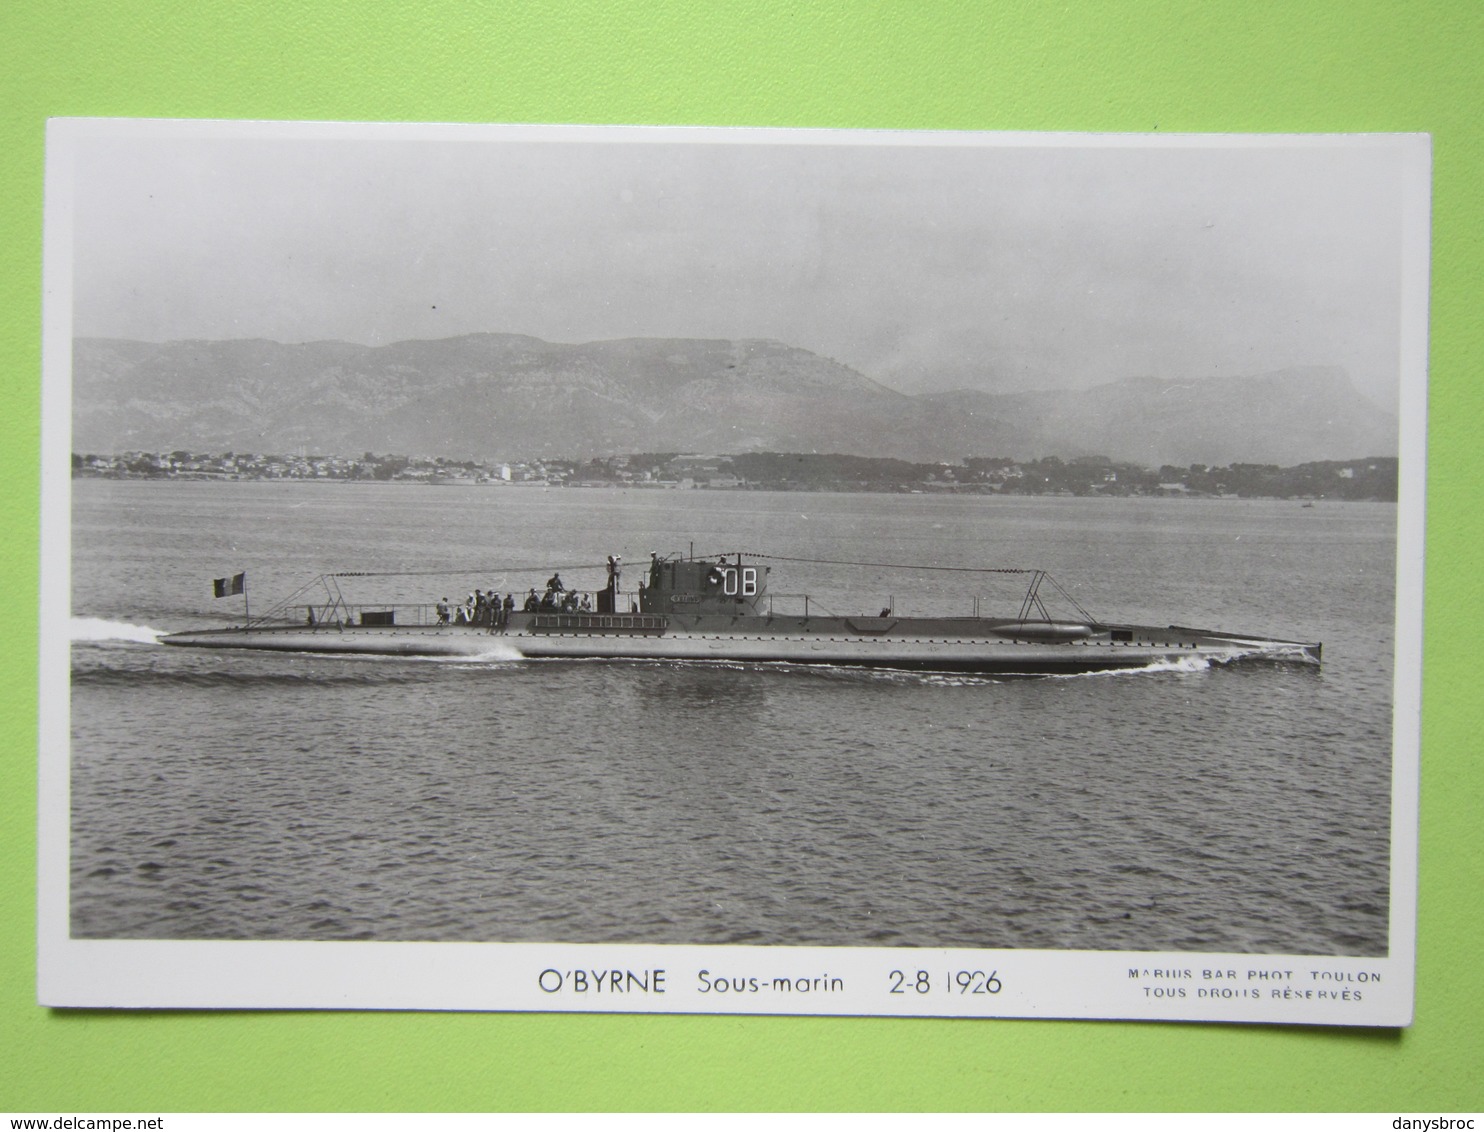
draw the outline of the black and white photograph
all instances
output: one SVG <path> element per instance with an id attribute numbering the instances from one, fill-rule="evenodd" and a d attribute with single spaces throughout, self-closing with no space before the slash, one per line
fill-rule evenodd
<path id="1" fill-rule="evenodd" d="M 1412 1016 L 1430 157 L 1426 136 L 1065 135 L 97 120 L 54 120 L 48 138 L 44 335 L 40 996 L 48 1005 L 448 1009 L 1126 1018 L 1405 1026 Z"/>

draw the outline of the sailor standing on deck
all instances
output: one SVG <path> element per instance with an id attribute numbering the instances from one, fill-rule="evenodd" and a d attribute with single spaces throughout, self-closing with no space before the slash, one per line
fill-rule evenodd
<path id="1" fill-rule="evenodd" d="M 617 598 L 619 589 L 621 570 L 621 558 L 610 554 L 607 558 L 607 583 L 603 593 L 599 595 L 599 611 L 611 613 L 618 611 Z"/>

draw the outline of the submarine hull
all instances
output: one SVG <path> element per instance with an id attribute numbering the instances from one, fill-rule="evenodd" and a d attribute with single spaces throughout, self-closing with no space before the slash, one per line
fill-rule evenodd
<path id="1" fill-rule="evenodd" d="M 599 616 L 547 616 L 515 614 L 506 627 L 361 625 L 314 627 L 279 626 L 182 632 L 160 638 L 171 646 L 342 654 L 552 660 L 602 660 L 806 664 L 949 672 L 1032 675 L 1099 671 L 1196 660 L 1220 663 L 1250 659 L 1318 664 L 1321 645 L 1194 629 L 1045 622 L 989 622 L 976 619 L 774 618 Z"/>

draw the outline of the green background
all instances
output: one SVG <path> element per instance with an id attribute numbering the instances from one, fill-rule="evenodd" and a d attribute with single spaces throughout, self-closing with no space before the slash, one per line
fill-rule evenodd
<path id="1" fill-rule="evenodd" d="M 1484 6 L 1471 0 L 1431 3 L 1255 2 L 1251 0 L 1073 3 L 659 2 L 374 3 L 234 0 L 68 3 L 12 0 L 0 6 L 0 265 L 0 641 L 0 910 L 0 1110 L 517 1109 L 563 1108 L 1336 1109 L 1441 1111 L 1481 1108 L 1481 808 L 1476 643 L 1480 632 L 1479 448 L 1481 335 Z M 41 200 L 45 118 L 74 115 L 1094 131 L 1430 131 L 1435 163 L 1419 955 L 1416 1025 L 1404 1032 L 1161 1024 L 697 1017 L 51 1012 L 34 1005 L 35 731 Z"/>

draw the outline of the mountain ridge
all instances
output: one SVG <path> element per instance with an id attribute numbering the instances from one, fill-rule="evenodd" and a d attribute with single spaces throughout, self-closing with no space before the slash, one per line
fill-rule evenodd
<path id="1" fill-rule="evenodd" d="M 510 459 L 657 451 L 828 451 L 916 460 L 957 460 L 970 455 L 1015 457 L 1101 455 L 1150 465 L 1243 462 L 1289 464 L 1396 450 L 1397 419 L 1368 402 L 1337 367 L 1303 367 L 1231 378 L 1167 379 L 1141 376 L 1081 389 L 989 393 L 968 389 L 910 395 L 892 389 L 836 361 L 772 339 L 628 338 L 569 344 L 522 335 L 488 332 L 443 339 L 412 339 L 375 347 L 333 340 L 286 344 L 266 339 L 184 340 L 161 343 L 82 337 L 73 342 L 73 446 L 77 451 L 114 452 L 186 448 L 222 451 L 383 451 Z"/>

